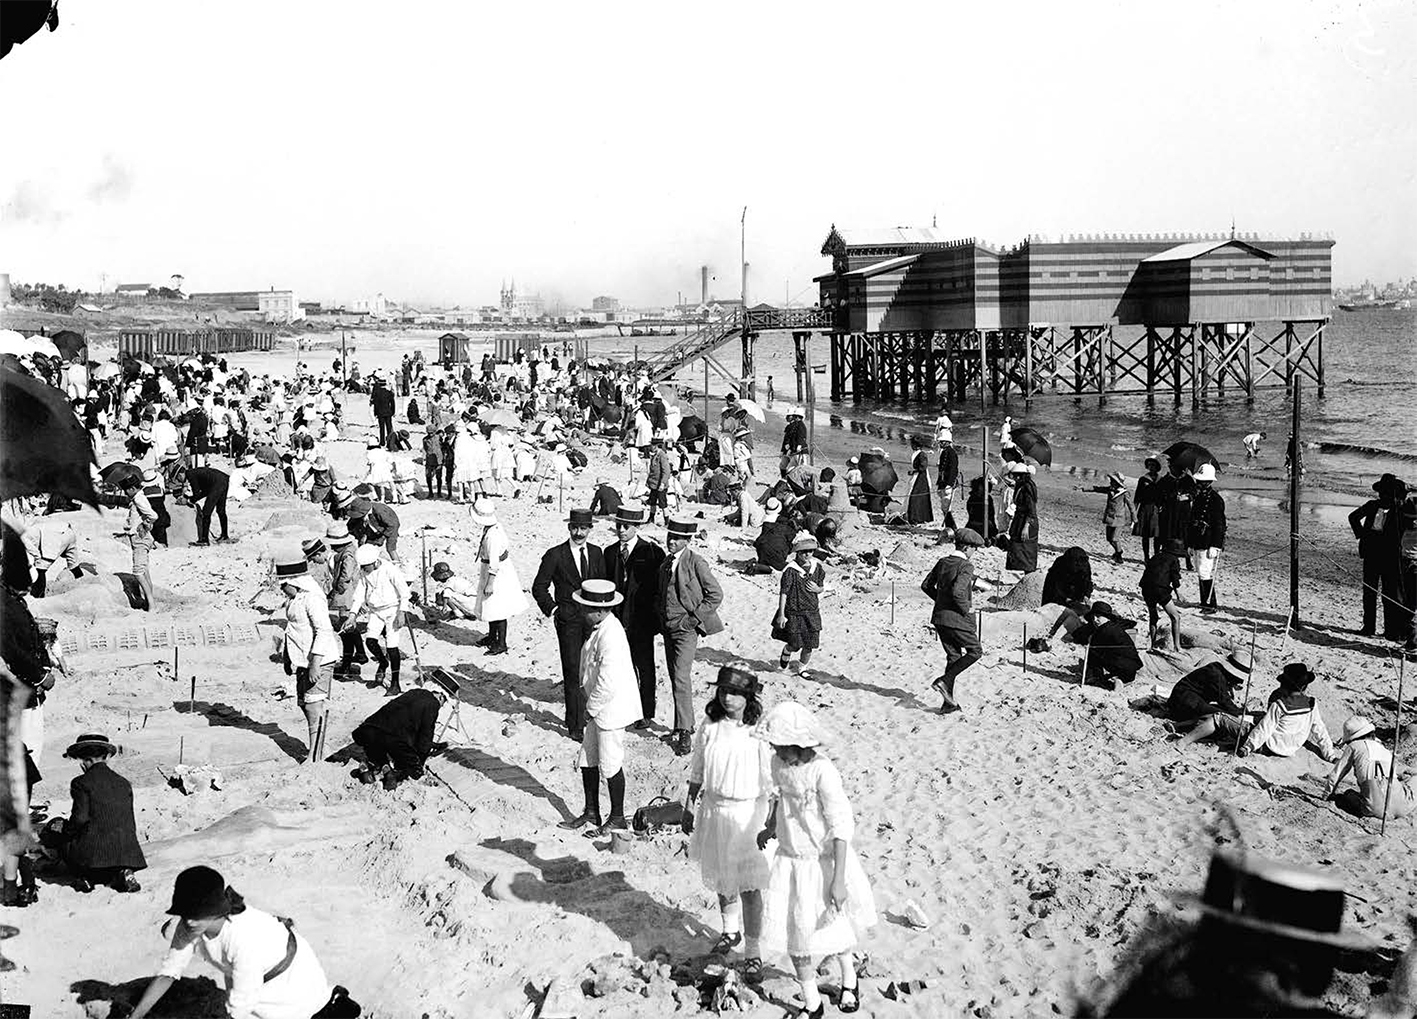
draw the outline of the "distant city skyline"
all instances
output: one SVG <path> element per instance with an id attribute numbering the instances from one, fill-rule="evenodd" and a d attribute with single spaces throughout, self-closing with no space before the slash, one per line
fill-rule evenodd
<path id="1" fill-rule="evenodd" d="M 1410 194 L 1417 130 L 1408 114 L 1417 50 L 1417 7 L 1198 2 L 1181 8 L 1097 3 L 1034 4 L 1022 9 L 925 5 L 874 18 L 827 2 L 809 10 L 727 2 L 707 16 L 666 6 L 420 7 L 417 18 L 389 19 L 382 3 L 157 3 L 135 10 L 94 0 L 65 0 L 61 29 L 32 38 L 0 62 L 0 86 L 30 109 L 40 100 L 49 114 L 11 117 L 0 178 L 1 269 L 17 280 L 81 287 L 185 274 L 187 290 L 293 289 L 303 298 L 341 304 L 380 292 L 413 306 L 495 305 L 504 278 L 540 293 L 545 304 L 584 307 L 603 294 L 637 307 L 698 300 L 700 265 L 710 265 L 716 297 L 739 296 L 739 223 L 745 204 L 750 303 L 812 303 L 829 227 L 927 226 L 1010 245 L 1033 233 L 1198 232 L 1333 233 L 1334 286 L 1417 276 L 1417 205 Z M 748 72 L 724 74 L 724 54 L 742 52 Z"/>

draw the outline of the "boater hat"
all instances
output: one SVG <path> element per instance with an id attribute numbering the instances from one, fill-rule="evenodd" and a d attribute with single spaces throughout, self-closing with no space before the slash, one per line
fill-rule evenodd
<path id="1" fill-rule="evenodd" d="M 747 696 L 757 696 L 761 689 L 761 683 L 756 675 L 744 669 L 731 666 L 722 666 L 719 670 L 716 679 L 709 683 L 718 687 L 722 690 Z"/>
<path id="2" fill-rule="evenodd" d="M 667 522 L 667 538 L 692 538 L 697 534 L 698 528 L 697 522 L 693 520 L 672 519 Z"/>
<path id="3" fill-rule="evenodd" d="M 302 541 L 302 550 L 307 560 L 311 559 L 327 550 L 327 546 L 320 537 L 315 537 Z"/>
<path id="4" fill-rule="evenodd" d="M 353 536 L 349 533 L 347 524 L 343 520 L 331 522 L 326 529 L 324 540 L 330 547 L 338 547 L 348 544 L 354 540 Z"/>
<path id="5" fill-rule="evenodd" d="M 99 750 L 106 751 L 106 756 L 113 756 L 119 752 L 118 746 L 112 743 L 105 735 L 97 734 L 82 734 L 65 750 L 63 757 L 72 759 L 81 756 L 90 756 L 86 751 Z"/>
<path id="6" fill-rule="evenodd" d="M 616 513 L 615 523 L 636 526 L 644 525 L 646 517 L 645 510 L 637 503 L 622 503 Z"/>
<path id="7" fill-rule="evenodd" d="M 1250 678 L 1253 667 L 1253 658 L 1247 650 L 1235 649 L 1220 663 L 1235 681 L 1242 682 Z"/>
<path id="8" fill-rule="evenodd" d="M 607 580 L 592 579 L 583 581 L 579 590 L 572 594 L 573 600 L 582 605 L 593 608 L 612 608 L 623 602 L 623 597 L 616 589 L 614 582 Z"/>
<path id="9" fill-rule="evenodd" d="M 308 562 L 303 556 L 299 559 L 291 558 L 280 559 L 275 562 L 275 577 L 278 583 L 308 574 Z"/>
<path id="10" fill-rule="evenodd" d="M 565 521 L 568 525 L 576 525 L 589 527 L 593 527 L 594 521 L 592 511 L 588 508 L 583 509 L 572 509 Z"/>

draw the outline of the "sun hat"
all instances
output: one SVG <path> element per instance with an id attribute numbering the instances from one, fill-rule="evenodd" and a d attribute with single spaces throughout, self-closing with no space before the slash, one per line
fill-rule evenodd
<path id="1" fill-rule="evenodd" d="M 1125 476 L 1119 471 L 1115 471 L 1107 475 L 1107 480 L 1114 483 L 1118 486 L 1125 487 L 1127 482 Z"/>
<path id="2" fill-rule="evenodd" d="M 1253 667 L 1253 659 L 1249 651 L 1244 649 L 1235 649 L 1224 659 L 1219 663 L 1236 681 L 1244 681 L 1250 678 Z"/>
<path id="3" fill-rule="evenodd" d="M 593 527 L 594 523 L 594 518 L 592 512 L 588 507 L 583 509 L 571 509 L 565 521 L 568 525 L 577 526 Z"/>
<path id="4" fill-rule="evenodd" d="M 815 537 L 804 532 L 794 538 L 791 547 L 791 552 L 808 551 L 814 551 L 818 549 L 818 543 Z"/>
<path id="5" fill-rule="evenodd" d="M 1210 463 L 1205 463 L 1198 466 L 1193 473 L 1193 477 L 1195 481 L 1200 482 L 1208 481 L 1213 483 L 1216 479 L 1216 470 L 1214 464 Z"/>
<path id="6" fill-rule="evenodd" d="M 667 538 L 682 538 L 691 539 L 697 534 L 698 526 L 696 521 L 675 518 L 667 521 Z"/>
<path id="7" fill-rule="evenodd" d="M 113 743 L 104 734 L 81 734 L 65 751 L 62 757 L 71 759 L 81 756 L 89 756 L 85 751 L 94 750 L 107 750 L 106 756 L 113 756 L 119 752 L 119 747 Z"/>
<path id="8" fill-rule="evenodd" d="M 182 871 L 175 880 L 171 906 L 167 913 L 185 918 L 225 917 L 230 915 L 232 906 L 224 878 L 216 871 L 208 867 L 198 865 Z"/>
<path id="9" fill-rule="evenodd" d="M 778 520 L 782 511 L 782 503 L 777 497 L 770 497 L 765 504 L 764 521 L 770 523 Z"/>
<path id="10" fill-rule="evenodd" d="M 146 484 L 155 484 L 158 480 L 158 472 L 154 469 L 150 468 L 143 471 L 141 480 Z"/>
<path id="11" fill-rule="evenodd" d="M 753 735 L 775 746 L 815 747 L 825 744 L 829 738 L 826 731 L 807 707 L 795 701 L 784 701 L 773 706 L 754 727 Z"/>
<path id="12" fill-rule="evenodd" d="M 379 547 L 371 544 L 364 544 L 357 547 L 355 555 L 356 563 L 360 567 L 377 563 L 381 557 L 381 551 Z"/>
<path id="13" fill-rule="evenodd" d="M 480 526 L 490 526 L 496 523 L 495 506 L 491 499 L 484 497 L 479 497 L 473 503 L 470 509 L 470 518 L 472 522 Z"/>
<path id="14" fill-rule="evenodd" d="M 1290 940 L 1350 949 L 1372 948 L 1372 941 L 1358 934 L 1344 934 L 1341 929 L 1346 897 L 1341 882 L 1331 873 L 1268 860 L 1251 854 L 1216 853 L 1212 859 L 1203 895 L 1181 897 L 1201 910 L 1209 920 Z"/>
<path id="15" fill-rule="evenodd" d="M 612 608 L 623 602 L 623 596 L 617 591 L 613 581 L 597 579 L 584 580 L 579 589 L 572 594 L 572 599 L 579 604 L 592 608 Z"/>
<path id="16" fill-rule="evenodd" d="M 453 570 L 447 562 L 440 561 L 433 566 L 432 575 L 434 579 L 441 582 L 453 576 Z"/>
<path id="17" fill-rule="evenodd" d="M 327 550 L 327 546 L 321 537 L 316 536 L 302 541 L 302 550 L 307 560 L 311 559 Z"/>
<path id="18" fill-rule="evenodd" d="M 1315 680 L 1316 674 L 1303 663 L 1297 662 L 1292 662 L 1285 665 L 1278 678 L 1279 684 L 1294 690 L 1303 690 Z"/>
<path id="19" fill-rule="evenodd" d="M 622 503 L 617 510 L 615 524 L 624 524 L 634 526 L 642 526 L 647 518 L 644 508 L 637 503 Z"/>
<path id="20" fill-rule="evenodd" d="M 1352 715 L 1344 722 L 1342 736 L 1336 743 L 1340 746 L 1348 744 L 1358 739 L 1376 734 L 1376 730 L 1372 722 L 1362 715 Z"/>
<path id="21" fill-rule="evenodd" d="M 723 690 L 748 696 L 756 696 L 760 693 L 761 683 L 757 676 L 748 670 L 726 665 L 719 668 L 716 679 L 710 681 L 710 685 L 717 686 Z"/>
<path id="22" fill-rule="evenodd" d="M 331 487 L 331 493 L 334 498 L 336 505 L 341 506 L 347 505 L 353 501 L 355 497 L 353 493 L 347 486 L 342 483 L 337 483 Z"/>
<path id="23" fill-rule="evenodd" d="M 349 533 L 347 524 L 343 520 L 331 522 L 327 527 L 324 537 L 325 543 L 332 547 L 342 546 L 354 541 L 353 536 Z"/>

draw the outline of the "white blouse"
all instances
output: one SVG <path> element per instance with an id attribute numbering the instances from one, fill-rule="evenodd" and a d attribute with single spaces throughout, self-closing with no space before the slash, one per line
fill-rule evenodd
<path id="1" fill-rule="evenodd" d="M 796 765 L 786 765 L 775 757 L 772 762 L 772 778 L 778 792 L 776 828 L 780 853 L 795 858 L 816 858 L 828 852 L 830 840 L 839 838 L 849 843 L 854 835 L 854 816 L 839 773 L 832 762 L 819 752 L 810 762 Z"/>
<path id="2" fill-rule="evenodd" d="M 752 727 L 727 718 L 700 727 L 694 734 L 689 777 L 690 782 L 702 786 L 704 794 L 738 800 L 755 800 L 767 797 L 772 789 L 771 765 L 773 754 L 770 745 L 752 735 Z"/>

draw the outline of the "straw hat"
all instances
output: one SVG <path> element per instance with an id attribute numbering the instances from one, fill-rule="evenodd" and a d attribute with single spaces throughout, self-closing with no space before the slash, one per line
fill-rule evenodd
<path id="1" fill-rule="evenodd" d="M 379 547 L 374 545 L 365 544 L 358 547 L 355 554 L 356 564 L 362 567 L 367 565 L 371 565 L 379 562 L 381 555 L 381 551 Z"/>
<path id="2" fill-rule="evenodd" d="M 326 544 L 332 547 L 338 547 L 346 545 L 354 540 L 353 536 L 349 533 L 347 524 L 341 520 L 331 522 L 327 527 L 324 537 Z"/>
<path id="3" fill-rule="evenodd" d="M 319 537 L 314 537 L 302 541 L 302 551 L 308 561 L 316 556 L 327 551 L 327 547 L 324 541 Z"/>
<path id="4" fill-rule="evenodd" d="M 645 523 L 646 515 L 644 508 L 637 503 L 626 502 L 621 504 L 616 513 L 615 523 L 636 526 L 640 526 Z"/>
<path id="5" fill-rule="evenodd" d="M 300 577 L 308 575 L 308 563 L 303 554 L 300 558 L 288 557 L 276 560 L 274 571 L 275 581 L 279 584 L 288 582 Z"/>
<path id="6" fill-rule="evenodd" d="M 691 539 L 697 534 L 698 526 L 695 520 L 672 519 L 668 521 L 666 535 L 668 539 L 679 538 Z"/>
<path id="7" fill-rule="evenodd" d="M 783 507 L 781 501 L 775 497 L 770 497 L 765 504 L 764 521 L 770 523 L 778 521 L 780 517 Z"/>
<path id="8" fill-rule="evenodd" d="M 801 704 L 793 701 L 785 701 L 774 705 L 754 728 L 753 735 L 775 746 L 815 747 L 825 744 L 829 738 L 827 733 L 810 710 Z"/>
<path id="9" fill-rule="evenodd" d="M 473 503 L 470 510 L 470 517 L 473 523 L 482 526 L 490 526 L 496 523 L 495 504 L 489 499 L 485 497 L 479 497 Z"/>
<path id="10" fill-rule="evenodd" d="M 1235 649 L 1219 664 L 1238 682 L 1242 682 L 1250 678 L 1253 667 L 1253 658 L 1247 649 Z"/>
<path id="11" fill-rule="evenodd" d="M 1337 741 L 1337 745 L 1345 745 L 1359 739 L 1374 735 L 1376 731 L 1373 723 L 1364 716 L 1358 715 L 1352 715 L 1344 722 L 1342 738 Z"/>
<path id="12" fill-rule="evenodd" d="M 613 608 L 623 602 L 623 596 L 616 589 L 614 582 L 608 580 L 590 579 L 582 582 L 580 589 L 572 594 L 573 601 L 590 608 Z"/>
<path id="13" fill-rule="evenodd" d="M 1125 487 L 1127 483 L 1125 476 L 1119 471 L 1115 471 L 1106 476 L 1109 481 L 1120 487 Z"/>
<path id="14" fill-rule="evenodd" d="M 818 549 L 818 542 L 812 535 L 802 532 L 794 539 L 790 550 L 795 553 L 801 551 L 814 551 Z"/>
<path id="15" fill-rule="evenodd" d="M 113 743 L 104 734 L 81 734 L 65 751 L 63 757 L 71 759 L 81 756 L 90 756 L 86 751 L 99 750 L 106 751 L 105 757 L 113 756 L 119 752 L 119 747 Z"/>

